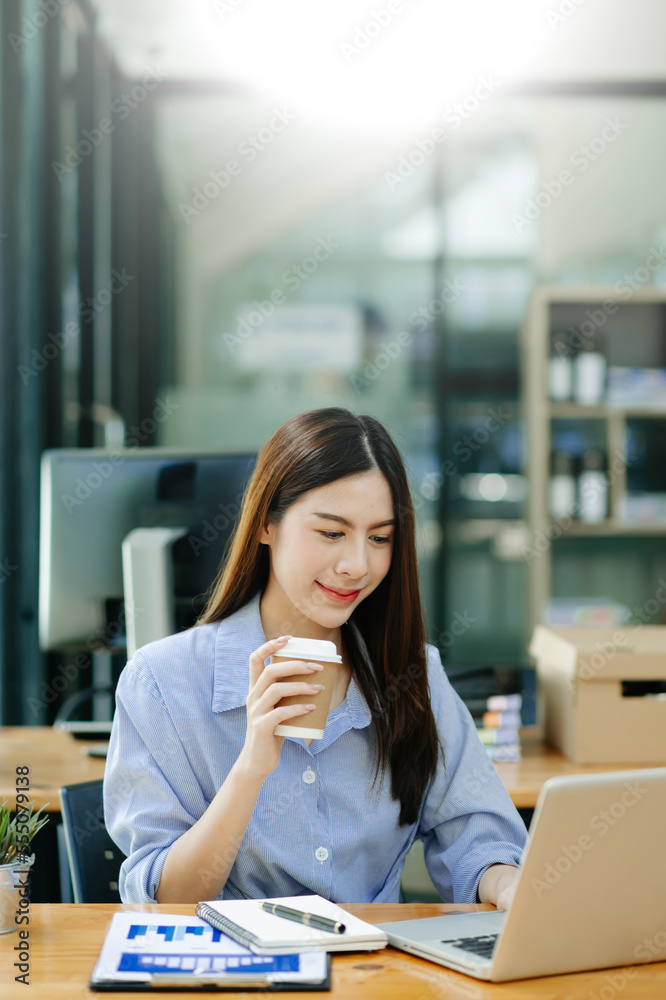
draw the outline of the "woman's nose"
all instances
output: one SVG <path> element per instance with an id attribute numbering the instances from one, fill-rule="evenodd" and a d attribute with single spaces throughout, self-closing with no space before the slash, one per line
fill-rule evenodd
<path id="1" fill-rule="evenodd" d="M 368 564 L 367 556 L 364 544 L 349 544 L 341 554 L 338 564 L 338 571 L 346 574 L 356 580 L 359 580 L 367 574 Z"/>

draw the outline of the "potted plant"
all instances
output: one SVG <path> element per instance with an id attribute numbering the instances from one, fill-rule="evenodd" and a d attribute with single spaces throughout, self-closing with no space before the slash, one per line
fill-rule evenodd
<path id="1" fill-rule="evenodd" d="M 5 933 L 19 928 L 15 918 L 20 911 L 21 887 L 25 885 L 30 868 L 34 862 L 34 854 L 28 855 L 27 848 L 37 832 L 48 821 L 49 817 L 40 815 L 47 806 L 35 810 L 35 803 L 31 802 L 17 810 L 16 816 L 11 820 L 11 806 L 5 801 L 0 807 L 0 933 Z"/>

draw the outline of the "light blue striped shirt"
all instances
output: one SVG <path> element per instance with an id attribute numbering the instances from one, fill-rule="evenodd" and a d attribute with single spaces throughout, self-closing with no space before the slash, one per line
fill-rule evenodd
<path id="1" fill-rule="evenodd" d="M 400 805 L 390 795 L 390 772 L 373 787 L 375 744 L 370 711 L 355 680 L 351 679 L 345 700 L 329 715 L 324 737 L 307 746 L 301 738 L 285 738 L 277 768 L 266 779 L 228 879 L 218 898 L 266 897 L 316 893 L 336 902 L 397 902 L 404 860 L 415 838 L 422 839 L 429 873 L 444 901 L 475 902 L 478 883 L 485 868 L 494 863 L 518 864 L 526 839 L 526 829 L 479 741 L 471 716 L 447 680 L 436 648 L 428 646 L 428 676 L 432 705 L 445 757 L 428 787 L 417 824 L 399 826 Z M 124 668 L 117 688 L 116 709 L 104 781 L 105 822 L 112 838 L 127 856 L 120 873 L 120 894 L 123 902 L 153 902 L 169 847 L 201 817 L 227 776 L 244 744 L 250 653 L 265 642 L 257 597 L 223 622 L 200 626 L 143 646 Z M 221 859 L 213 853 L 210 872 Z"/>

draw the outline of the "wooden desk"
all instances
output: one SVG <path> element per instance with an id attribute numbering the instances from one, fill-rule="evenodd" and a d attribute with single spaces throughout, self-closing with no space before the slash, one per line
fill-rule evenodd
<path id="1" fill-rule="evenodd" d="M 588 1000 L 592 996 L 610 997 L 621 993 L 608 984 L 613 970 L 605 970 L 519 981 L 503 984 L 488 984 L 390 948 L 377 952 L 340 954 L 333 957 L 331 993 L 285 993 L 280 995 L 297 1000 L 330 997 L 334 1000 L 375 1000 L 531 1000 Z M 30 990 L 13 981 L 13 948 L 18 942 L 17 933 L 0 936 L 0 962 L 2 966 L 3 998 L 24 998 L 29 995 L 57 1000 L 80 1000 L 101 995 L 85 989 L 99 954 L 111 915 L 120 909 L 141 912 L 192 914 L 193 905 L 34 904 L 30 910 Z M 493 909 L 488 906 L 456 906 L 449 904 L 378 904 L 349 906 L 350 911 L 371 922 L 425 917 L 463 909 Z M 633 967 L 637 973 L 631 980 L 626 1000 L 662 1000 L 666 993 L 666 962 Z M 191 999 L 196 993 L 184 991 L 157 995 Z M 124 992 L 118 996 L 137 999 L 146 997 L 145 992 Z"/>
<path id="2" fill-rule="evenodd" d="M 521 761 L 495 763 L 496 770 L 517 808 L 533 808 L 536 804 L 541 787 L 548 778 L 561 775 L 572 775 L 636 769 L 642 767 L 666 766 L 666 760 L 662 765 L 634 764 L 579 765 L 564 756 L 558 751 L 544 744 L 527 744 L 522 747 L 523 756 Z"/>
<path id="3" fill-rule="evenodd" d="M 40 806 L 48 803 L 47 812 L 60 812 L 58 789 L 62 786 L 103 778 L 106 759 L 89 757 L 82 752 L 82 747 L 96 741 L 77 740 L 69 733 L 49 727 L 20 727 L 0 727 L 0 803 L 6 799 L 14 807 L 16 799 L 16 767 L 26 765 L 30 768 L 29 796 Z"/>
<path id="4" fill-rule="evenodd" d="M 30 767 L 30 793 L 39 805 L 49 802 L 48 811 L 59 811 L 58 789 L 63 785 L 103 778 L 105 759 L 87 757 L 82 751 L 85 741 L 77 740 L 70 734 L 47 727 L 0 727 L 0 802 L 6 798 L 13 803 L 15 799 L 15 766 L 26 764 Z M 536 804 L 541 787 L 548 778 L 559 775 L 572 775 L 603 771 L 632 769 L 642 765 L 578 765 L 548 746 L 528 743 L 523 748 L 523 760 L 516 762 L 495 763 L 495 767 L 517 808 L 533 808 Z"/>

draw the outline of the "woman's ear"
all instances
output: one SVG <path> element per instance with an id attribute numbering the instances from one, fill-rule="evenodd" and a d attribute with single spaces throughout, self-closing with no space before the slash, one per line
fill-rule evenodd
<path id="1" fill-rule="evenodd" d="M 266 522 L 260 531 L 260 535 L 259 539 L 260 543 L 270 545 L 273 539 L 273 526 L 270 522 Z"/>

